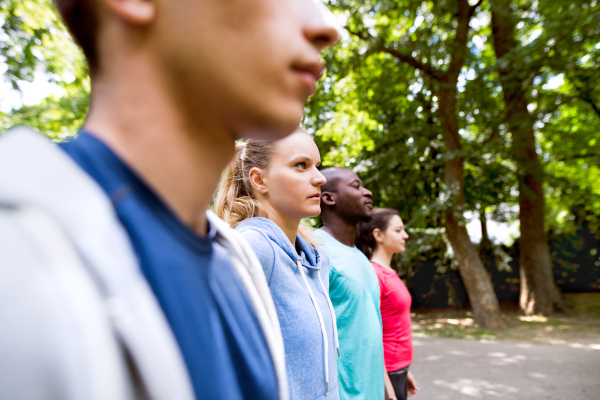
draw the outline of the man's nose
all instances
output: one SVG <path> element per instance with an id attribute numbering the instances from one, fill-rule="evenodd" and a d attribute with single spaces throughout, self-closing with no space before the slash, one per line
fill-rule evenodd
<path id="1" fill-rule="evenodd" d="M 312 3 L 311 11 L 308 15 L 303 29 L 305 37 L 320 50 L 339 41 L 341 28 L 335 17 L 329 9 L 319 0 L 308 0 Z"/>

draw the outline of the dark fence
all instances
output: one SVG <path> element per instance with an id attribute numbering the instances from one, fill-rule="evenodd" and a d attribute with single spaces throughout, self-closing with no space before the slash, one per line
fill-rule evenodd
<path id="1" fill-rule="evenodd" d="M 584 226 L 576 232 L 567 234 L 550 233 L 549 238 L 550 250 L 553 261 L 553 269 L 556 283 L 563 293 L 600 292 L 600 241 Z M 413 307 L 443 308 L 447 307 L 462 308 L 469 306 L 468 296 L 458 271 L 449 269 L 442 273 L 438 272 L 433 258 L 423 262 L 416 267 L 414 276 L 406 281 L 413 298 Z M 481 250 L 481 255 L 492 281 L 496 293 L 500 302 L 511 302 L 518 303 L 520 283 L 518 259 L 519 249 L 518 239 L 513 246 L 503 249 L 514 259 L 509 263 L 511 271 L 499 271 L 491 251 Z"/>

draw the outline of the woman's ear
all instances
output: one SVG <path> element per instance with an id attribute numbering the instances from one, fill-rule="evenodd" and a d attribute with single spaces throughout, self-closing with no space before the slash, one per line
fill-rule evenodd
<path id="1" fill-rule="evenodd" d="M 373 232 L 373 236 L 376 242 L 378 243 L 382 243 L 384 234 L 383 233 L 379 228 L 375 228 Z"/>
<path id="2" fill-rule="evenodd" d="M 154 0 L 101 0 L 111 11 L 127 22 L 134 25 L 147 25 L 153 22 L 156 16 L 156 5 Z"/>
<path id="3" fill-rule="evenodd" d="M 255 190 L 259 193 L 265 195 L 268 191 L 267 184 L 266 184 L 264 171 L 256 167 L 255 167 L 250 170 L 249 175 L 249 180 L 254 190 Z"/>

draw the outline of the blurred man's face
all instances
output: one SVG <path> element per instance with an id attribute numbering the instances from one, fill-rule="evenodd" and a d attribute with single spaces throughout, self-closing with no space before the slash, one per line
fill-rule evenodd
<path id="1" fill-rule="evenodd" d="M 299 125 L 306 100 L 314 91 L 314 85 L 321 71 L 319 56 L 322 49 L 338 40 L 338 33 L 331 14 L 318 0 L 181 0 L 175 1 L 157 0 L 157 20 L 152 28 L 158 61 L 166 69 L 169 82 L 186 112 L 196 113 L 209 123 L 224 124 L 237 137 L 276 139 L 291 133 Z"/>

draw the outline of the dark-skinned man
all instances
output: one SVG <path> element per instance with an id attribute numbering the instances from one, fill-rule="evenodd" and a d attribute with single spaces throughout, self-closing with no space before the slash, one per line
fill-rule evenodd
<path id="1" fill-rule="evenodd" d="M 340 389 L 340 400 L 368 400 L 384 398 L 384 376 L 385 376 L 381 320 L 379 306 L 379 286 L 376 274 L 368 259 L 355 245 L 356 227 L 359 222 L 370 220 L 372 207 L 372 193 L 362 186 L 362 182 L 354 172 L 346 168 L 334 167 L 322 171 L 328 181 L 321 189 L 321 214 L 323 225 L 316 233 L 330 259 L 330 297 L 336 313 L 341 356 L 338 360 L 338 377 Z"/>

